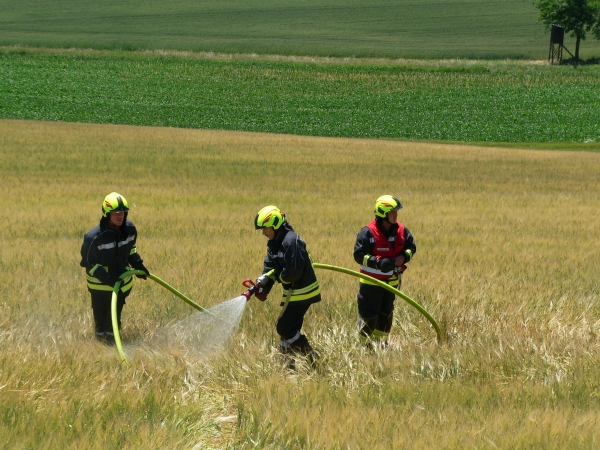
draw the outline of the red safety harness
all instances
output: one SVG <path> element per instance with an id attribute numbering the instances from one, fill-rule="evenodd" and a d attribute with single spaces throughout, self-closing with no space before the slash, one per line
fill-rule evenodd
<path id="1" fill-rule="evenodd" d="M 400 255 L 404 250 L 404 246 L 405 242 L 404 233 L 405 228 L 403 224 L 397 222 L 398 228 L 395 236 L 388 237 L 377 225 L 377 221 L 375 220 L 366 225 L 372 233 L 373 237 L 372 241 L 373 245 L 371 254 L 379 258 L 385 258 L 394 259 Z M 396 275 L 397 273 L 402 271 L 400 267 L 395 267 L 391 272 L 383 272 L 376 268 L 371 268 L 364 265 L 360 265 L 360 272 L 381 280 L 387 280 Z"/>

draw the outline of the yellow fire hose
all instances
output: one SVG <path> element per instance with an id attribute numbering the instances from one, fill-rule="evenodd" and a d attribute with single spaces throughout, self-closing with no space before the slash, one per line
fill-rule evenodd
<path id="1" fill-rule="evenodd" d="M 165 288 L 177 296 L 196 309 L 207 313 L 217 318 L 213 313 L 197 304 L 160 278 L 152 274 L 147 274 L 143 271 L 139 270 L 131 270 L 124 273 L 120 276 L 120 280 L 116 282 L 113 289 L 111 305 L 111 314 L 114 337 L 117 350 L 123 362 L 129 364 L 123 349 L 117 318 L 117 298 L 122 280 L 131 275 L 145 275 Z M 367 280 L 397 295 L 414 307 L 429 321 L 436 331 L 438 343 L 442 343 L 442 333 L 439 326 L 433 317 L 421 305 L 399 290 L 375 278 L 365 274 L 341 267 L 330 265 L 317 263 L 313 263 L 314 268 L 336 271 Z M 291 293 L 291 289 L 288 293 L 285 303 L 280 314 L 280 318 L 287 306 Z"/>
<path id="2" fill-rule="evenodd" d="M 425 316 L 434 328 L 437 334 L 438 343 L 442 343 L 442 334 L 440 328 L 435 320 L 421 305 L 399 290 L 375 278 L 365 274 L 341 267 L 330 265 L 317 263 L 313 263 L 313 267 L 323 269 L 335 271 L 343 273 L 367 280 L 397 295 L 414 307 L 424 316 Z"/>

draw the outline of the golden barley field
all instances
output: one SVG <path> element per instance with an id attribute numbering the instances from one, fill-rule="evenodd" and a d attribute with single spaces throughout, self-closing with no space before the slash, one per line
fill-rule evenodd
<path id="1" fill-rule="evenodd" d="M 0 125 L 0 207 L 2 211 L 0 263 L 0 447 L 10 449 L 380 449 L 436 448 L 451 449 L 592 449 L 600 447 L 600 358 L 599 245 L 600 153 L 508 149 L 387 141 L 320 138 L 231 132 L 1 120 Z M 260 275 L 267 240 L 252 227 L 254 216 L 263 205 L 276 204 L 307 243 L 314 261 L 358 270 L 351 255 L 356 234 L 371 219 L 374 200 L 382 194 L 396 195 L 404 205 L 398 217 L 414 234 L 418 251 L 404 276 L 402 290 L 426 308 L 441 326 L 445 341 L 438 345 L 433 327 L 414 309 L 398 298 L 389 349 L 375 352 L 362 349 L 356 335 L 356 279 L 340 273 L 319 270 L 324 301 L 310 308 L 303 329 L 321 356 L 316 370 L 301 364 L 296 373 L 289 373 L 279 363 L 274 322 L 279 312 L 279 287 L 266 303 L 250 300 L 229 349 L 217 357 L 189 359 L 185 353 L 157 351 L 134 354 L 126 366 L 115 350 L 94 341 L 90 302 L 78 256 L 84 233 L 98 223 L 102 199 L 113 190 L 128 198 L 131 218 L 139 228 L 138 249 L 149 269 L 206 308 L 240 295 L 242 279 Z M 152 282 L 138 280 L 124 310 L 122 335 L 125 346 L 195 313 L 189 306 Z"/>

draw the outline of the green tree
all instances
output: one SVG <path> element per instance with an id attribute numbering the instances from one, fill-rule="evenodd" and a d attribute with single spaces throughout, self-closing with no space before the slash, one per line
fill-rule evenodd
<path id="1" fill-rule="evenodd" d="M 581 40 L 585 40 L 587 31 L 593 33 L 596 38 L 600 39 L 600 0 L 534 0 L 534 5 L 539 9 L 540 13 L 538 20 L 546 25 L 548 30 L 553 23 L 564 27 L 566 33 L 571 33 L 570 36 L 576 38 L 575 59 L 579 61 L 579 50 Z"/>

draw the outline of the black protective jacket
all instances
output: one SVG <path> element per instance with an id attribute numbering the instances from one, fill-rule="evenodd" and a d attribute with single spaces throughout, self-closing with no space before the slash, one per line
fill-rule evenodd
<path id="1" fill-rule="evenodd" d="M 275 281 L 281 283 L 284 289 L 282 304 L 286 299 L 288 289 L 292 289 L 290 302 L 315 303 L 321 301 L 320 288 L 316 275 L 312 266 L 312 262 L 305 243 L 295 232 L 289 223 L 284 222 L 277 237 L 267 242 L 267 255 L 264 261 L 263 274 L 275 269 L 275 273 L 269 283 L 263 288 L 264 292 L 269 292 Z"/>
<path id="2" fill-rule="evenodd" d="M 126 219 L 118 229 L 108 226 L 108 218 L 102 218 L 100 224 L 85 234 L 81 252 L 81 260 L 80 265 L 86 269 L 87 283 L 89 292 L 111 291 L 119 276 L 131 268 L 138 269 L 142 265 L 143 261 L 136 249 L 137 230 L 133 222 Z M 123 293 L 130 290 L 133 284 L 133 277 L 127 277 L 120 288 Z"/>

